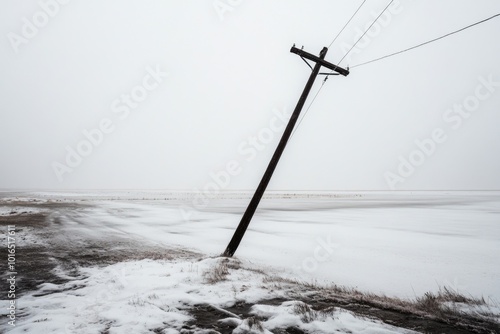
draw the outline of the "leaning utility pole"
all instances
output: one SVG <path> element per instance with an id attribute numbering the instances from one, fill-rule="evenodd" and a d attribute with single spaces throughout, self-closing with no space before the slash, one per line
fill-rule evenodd
<path id="1" fill-rule="evenodd" d="M 307 82 L 303 92 L 292 115 L 272 158 L 253 197 L 248 206 L 231 240 L 222 256 L 228 257 L 232 257 L 236 251 L 264 193 L 276 167 L 289 139 L 310 91 L 322 65 L 323 66 L 337 73 L 320 73 L 327 75 L 341 75 L 346 76 L 349 74 L 349 70 L 341 68 L 324 60 L 328 50 L 325 46 L 321 51 L 319 57 L 313 55 L 295 47 L 295 44 L 290 51 L 300 56 L 311 68 L 312 72 Z M 313 69 L 305 59 L 311 60 L 316 63 Z"/>

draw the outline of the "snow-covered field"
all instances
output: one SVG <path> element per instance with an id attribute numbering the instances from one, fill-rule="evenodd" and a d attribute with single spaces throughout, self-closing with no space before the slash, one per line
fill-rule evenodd
<path id="1" fill-rule="evenodd" d="M 333 283 L 373 293 L 412 299 L 445 286 L 467 295 L 482 297 L 494 307 L 500 299 L 500 192 L 379 192 L 328 194 L 272 194 L 263 200 L 235 256 L 247 270 L 229 271 L 228 279 L 214 284 L 207 283 L 207 275 L 216 268 L 220 260 L 207 258 L 223 252 L 248 202 L 248 194 L 230 194 L 206 200 L 200 206 L 191 195 L 177 196 L 171 193 L 144 192 L 134 193 L 58 194 L 54 193 L 6 194 L 0 200 L 0 212 L 7 214 L 20 198 L 28 204 L 35 198 L 40 204 L 61 201 L 86 203 L 80 207 L 50 212 L 48 219 L 58 222 L 58 238 L 77 235 L 92 239 L 128 238 L 144 245 L 190 250 L 203 255 L 203 259 L 149 260 L 122 262 L 103 268 L 81 268 L 81 275 L 63 285 L 42 284 L 39 291 L 25 295 L 18 302 L 27 316 L 9 333 L 60 333 L 62 323 L 67 333 L 98 333 L 106 330 L 110 333 L 141 333 L 170 324 L 172 329 L 164 333 L 177 333 L 190 316 L 181 310 L 205 302 L 215 307 L 226 307 L 237 301 L 256 303 L 263 299 L 282 297 L 282 291 L 275 291 L 263 282 L 261 272 L 320 285 Z M 355 317 L 347 311 L 335 308 L 307 323 L 297 312 L 297 302 L 291 301 L 276 305 L 254 305 L 252 314 L 265 316 L 264 328 L 269 331 L 287 324 L 311 333 L 355 332 L 372 333 L 405 332 L 380 323 Z M 248 321 L 229 314 L 227 322 L 233 322 L 243 334 Z"/>
<path id="2" fill-rule="evenodd" d="M 62 285 L 44 284 L 36 294 L 25 296 L 21 301 L 24 307 L 32 311 L 28 321 L 24 321 L 8 333 L 108 333 L 151 333 L 155 330 L 160 333 L 210 333 L 205 330 L 196 330 L 197 326 L 192 325 L 193 332 L 182 329 L 193 318 L 186 312 L 197 305 L 207 305 L 216 309 L 230 306 L 237 302 L 257 303 L 263 299 L 283 296 L 279 291 L 273 291 L 270 284 L 262 284 L 262 274 L 247 270 L 237 270 L 225 280 L 216 284 L 210 282 L 210 274 L 217 265 L 218 259 L 207 259 L 199 262 L 174 262 L 146 260 L 121 263 L 102 269 L 93 268 L 81 270 L 84 277 Z M 354 316 L 351 312 L 337 308 L 318 315 L 309 321 L 300 310 L 299 306 L 308 307 L 303 303 L 296 301 L 289 301 L 274 305 L 254 305 L 251 312 L 256 316 L 264 316 L 269 319 L 258 326 L 251 326 L 252 318 L 243 319 L 238 315 L 227 312 L 223 321 L 237 326 L 233 333 L 272 333 L 268 330 L 295 326 L 300 329 L 314 333 L 412 333 L 377 321 Z"/>

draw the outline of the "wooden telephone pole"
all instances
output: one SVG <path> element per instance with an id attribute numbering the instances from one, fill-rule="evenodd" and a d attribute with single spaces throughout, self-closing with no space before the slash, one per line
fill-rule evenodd
<path id="1" fill-rule="evenodd" d="M 324 73 L 327 75 L 331 74 L 336 75 L 340 74 L 347 77 L 349 70 L 341 68 L 324 60 L 328 50 L 325 46 L 321 51 L 319 57 L 313 55 L 295 47 L 295 44 L 289 51 L 298 55 L 307 63 L 306 59 L 310 60 L 316 63 L 308 80 L 301 96 L 282 136 L 279 143 L 263 176 L 261 181 L 256 190 L 231 240 L 222 256 L 228 257 L 232 257 L 236 251 L 266 189 L 276 167 L 291 135 L 298 118 L 321 67 L 323 66 L 337 73 Z"/>

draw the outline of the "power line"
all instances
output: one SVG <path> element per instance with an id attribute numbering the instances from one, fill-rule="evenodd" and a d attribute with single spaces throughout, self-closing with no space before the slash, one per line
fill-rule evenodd
<path id="1" fill-rule="evenodd" d="M 339 65 L 342 61 L 352 50 L 359 42 L 364 36 L 378 20 L 393 2 L 395 0 L 391 0 L 388 4 L 384 9 L 371 24 L 362 35 L 347 52 L 338 63 L 337 65 Z M 296 126 L 290 138 L 292 138 L 295 133 L 300 125 L 303 119 L 306 117 L 307 113 L 315 101 L 317 97 L 323 88 L 328 76 L 327 76 L 320 87 L 316 94 Z M 358 8 L 354 14 L 348 22 L 349 23 L 363 5 L 365 1 L 363 1 L 363 2 Z M 330 47 L 340 34 L 340 32 L 335 38 L 330 45 Z M 344 27 L 341 31 L 345 29 L 345 25 Z M 329 72 L 333 74 L 334 71 Z"/>
<path id="2" fill-rule="evenodd" d="M 291 135 L 290 139 L 293 138 L 293 137 L 295 133 L 298 129 L 304 118 L 306 117 L 307 113 L 315 101 L 317 97 L 321 91 L 327 80 L 328 76 L 326 76 L 322 84 L 315 95 L 308 107 L 303 114 L 303 115 L 296 126 L 292 134 Z M 364 0 L 356 10 L 354 13 L 344 26 L 335 37 L 332 41 L 328 47 L 329 49 L 333 43 L 337 40 L 340 35 L 345 29 L 352 20 L 363 6 L 365 4 L 366 0 Z M 348 52 L 349 53 L 352 49 L 366 33 L 378 19 L 385 11 L 394 0 L 392 0 L 389 4 L 375 20 L 370 26 L 368 29 L 362 36 L 353 46 Z M 343 57 L 345 58 L 347 54 Z M 342 57 L 341 62 L 343 59 Z"/>
<path id="3" fill-rule="evenodd" d="M 295 127 L 290 137 L 291 140 L 298 129 L 301 123 L 305 117 L 307 113 L 313 104 L 321 90 L 326 82 L 327 78 L 327 76 L 323 81 L 322 85 L 321 86 L 318 90 L 313 99 L 306 110 L 305 111 L 302 117 L 299 121 L 297 125 Z"/>
<path id="4" fill-rule="evenodd" d="M 455 34 L 470 28 L 488 21 L 500 16 L 500 13 L 499 13 L 492 16 L 462 28 L 441 36 L 406 49 L 395 52 L 382 57 L 377 58 L 369 61 L 352 66 L 351 68 L 359 67 L 367 64 L 375 62 L 397 55 L 417 48 L 434 42 Z M 308 111 L 321 91 L 326 81 L 326 79 L 319 89 L 314 98 L 306 110 L 302 118 L 296 128 L 294 132 L 295 132 L 302 121 L 305 117 Z M 371 27 L 385 11 L 390 5 L 393 1 L 389 4 L 375 20 L 361 37 L 338 63 L 339 64 L 347 55 L 361 39 Z"/>
<path id="5" fill-rule="evenodd" d="M 388 8 L 394 1 L 395 0 L 391 0 L 387 6 L 384 9 L 377 17 L 372 23 L 365 31 L 361 36 L 353 45 L 341 59 L 338 63 L 337 65 L 341 65 L 340 64 L 354 48 L 359 42 L 366 34 L 371 28 L 385 12 Z"/>
<path id="6" fill-rule="evenodd" d="M 328 47 L 329 49 L 332 45 L 337 39 L 340 35 L 345 29 L 355 16 L 361 8 L 365 3 L 368 0 L 364 0 L 351 17 L 340 31 L 332 41 Z"/>
<path id="7" fill-rule="evenodd" d="M 447 37 L 475 26 L 490 20 L 499 16 L 500 16 L 500 12 L 486 19 L 477 22 L 472 24 L 465 27 L 449 33 L 433 39 L 419 44 L 409 48 L 396 52 L 365 62 L 353 66 L 350 68 L 354 68 L 357 67 L 371 63 L 384 59 L 409 51 L 417 48 L 431 43 Z"/>
<path id="8" fill-rule="evenodd" d="M 307 108 L 303 115 L 300 119 L 298 124 L 295 127 L 290 138 L 292 140 L 293 136 L 306 116 L 309 110 L 318 96 L 326 82 L 328 78 L 326 75 L 325 79 L 316 93 L 316 94 Z M 329 49 L 332 45 L 342 33 L 363 6 L 365 4 L 366 0 L 362 0 L 364 1 L 359 6 L 351 17 L 344 26 L 335 37 L 328 47 Z M 379 15 L 382 15 L 383 11 L 382 13 Z M 374 21 L 378 20 L 378 18 Z M 388 6 L 387 5 L 386 10 Z M 333 72 L 334 71 L 330 72 L 333 73 Z"/>

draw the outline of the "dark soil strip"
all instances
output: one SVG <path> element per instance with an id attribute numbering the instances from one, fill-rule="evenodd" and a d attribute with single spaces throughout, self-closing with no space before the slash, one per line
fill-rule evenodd
<path id="1" fill-rule="evenodd" d="M 395 310 L 379 308 L 367 303 L 363 304 L 358 302 L 352 303 L 330 299 L 309 298 L 305 299 L 297 298 L 296 300 L 300 300 L 310 305 L 314 310 L 318 311 L 337 307 L 354 312 L 356 315 L 383 322 L 390 325 L 397 327 L 409 329 L 420 333 L 439 334 L 500 333 L 500 326 L 486 322 L 481 322 L 471 318 L 456 319 L 453 321 L 446 322 L 399 311 Z M 235 327 L 228 325 L 224 325 L 218 321 L 230 317 L 225 313 L 219 311 L 207 305 L 199 305 L 193 308 L 185 309 L 196 319 L 185 325 L 186 334 L 191 332 L 194 333 L 194 328 L 210 330 L 216 331 L 222 334 L 231 334 Z M 253 316 L 250 313 L 253 304 L 242 303 L 238 303 L 226 309 L 243 319 Z M 271 331 L 276 334 L 306 334 L 299 329 L 291 327 L 289 328 L 278 329 Z M 279 305 L 288 300 L 284 299 L 272 299 L 270 300 L 261 301 L 257 304 L 268 305 Z M 262 321 L 268 320 L 266 319 L 259 319 Z"/>
<path id="2" fill-rule="evenodd" d="M 309 304 L 316 310 L 322 310 L 331 307 L 339 307 L 353 312 L 358 315 L 380 320 L 388 324 L 398 327 L 410 329 L 419 332 L 432 334 L 436 333 L 449 334 L 488 333 L 500 333 L 500 326 L 490 322 L 486 322 L 470 317 L 465 316 L 460 319 L 450 318 L 447 322 L 417 315 L 411 313 L 389 308 L 382 308 L 369 302 L 337 300 L 327 298 L 318 297 L 308 299 L 303 301 Z"/>
<path id="3" fill-rule="evenodd" d="M 201 329 L 210 330 L 214 333 L 231 334 L 235 328 L 235 326 L 224 324 L 222 324 L 219 320 L 225 319 L 230 317 L 229 315 L 213 308 L 207 305 L 199 305 L 185 310 L 196 319 L 186 324 L 183 328 L 185 334 L 191 334 L 195 332 L 195 329 Z M 253 304 L 241 303 L 237 303 L 231 307 L 225 309 L 241 317 L 242 320 L 251 316 L 250 311 Z M 306 334 L 306 333 L 296 328 L 277 329 L 270 332 L 277 334 Z M 259 304 L 272 305 L 279 305 L 286 300 L 283 299 L 275 299 L 259 302 Z M 158 329 L 160 333 L 164 328 Z M 261 321 L 265 321 L 267 319 L 260 319 Z"/>
<path id="4" fill-rule="evenodd" d="M 109 265 L 125 261 L 148 259 L 158 260 L 163 259 L 170 260 L 176 258 L 198 258 L 199 254 L 185 250 L 169 249 L 147 245 L 135 240 L 122 238 L 114 235 L 111 241 L 85 239 L 70 235 L 65 235 L 65 243 L 55 242 L 53 237 L 58 233 L 60 223 L 57 218 L 49 219 L 50 210 L 46 213 L 28 214 L 20 214 L 5 216 L 0 216 L 0 230 L 7 231 L 7 225 L 16 225 L 16 237 L 21 238 L 25 232 L 49 245 L 30 244 L 26 247 L 16 242 L 16 270 L 19 274 L 16 278 L 16 294 L 17 298 L 31 291 L 36 291 L 41 283 L 61 284 L 70 281 L 72 278 L 62 278 L 53 271 L 58 267 L 67 275 L 81 278 L 80 267 L 99 266 Z M 31 207 L 48 208 L 56 211 L 81 209 L 83 205 L 60 203 L 45 203 L 40 205 L 28 203 L 22 203 Z M 0 296 L 7 296 L 8 284 L 0 284 Z M 5 260 L 0 266 L 1 275 L 7 271 Z M 7 258 L 5 246 L 0 252 Z M 13 203 L 11 206 L 22 207 L 21 203 Z"/>

